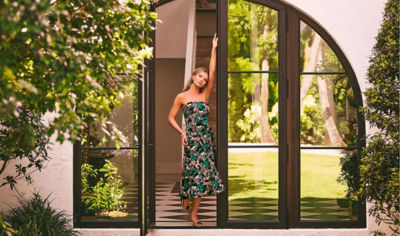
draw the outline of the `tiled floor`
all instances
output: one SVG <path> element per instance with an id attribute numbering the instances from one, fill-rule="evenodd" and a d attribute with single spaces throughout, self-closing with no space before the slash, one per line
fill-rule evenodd
<path id="1" fill-rule="evenodd" d="M 179 196 L 179 176 L 167 175 L 157 176 L 156 187 L 156 227 L 191 227 L 191 223 L 188 215 L 182 211 Z M 229 220 L 278 220 L 278 199 L 272 199 L 248 197 L 249 198 L 231 199 L 228 204 L 228 216 Z M 344 220 L 349 219 L 349 203 L 344 199 L 305 198 L 301 199 L 301 219 L 331 220 Z M 212 227 L 216 227 L 216 196 L 207 196 L 202 199 L 198 216 L 205 226 Z M 126 186 L 125 200 L 130 210 L 127 218 L 133 219 L 137 219 L 137 186 Z M 356 217 L 357 212 L 355 212 L 353 217 Z"/>
<path id="2" fill-rule="evenodd" d="M 124 191 L 125 189 L 125 194 L 123 197 L 123 199 L 126 203 L 128 211 L 128 217 L 131 219 L 138 219 L 138 193 L 137 195 L 138 186 L 136 185 L 127 185 L 129 186 L 125 186 Z"/>
<path id="3" fill-rule="evenodd" d="M 229 210 L 228 214 L 229 220 L 278 220 L 278 199 L 254 198 L 247 198 L 243 199 L 232 200 L 228 202 L 229 206 L 228 205 Z"/>
<path id="4" fill-rule="evenodd" d="M 349 205 L 348 207 L 349 202 L 344 199 L 335 199 L 313 198 L 302 198 L 301 201 L 301 219 L 312 219 L 335 220 L 345 220 L 349 219 Z M 343 207 L 339 207 L 339 202 L 342 202 Z M 357 213 L 353 213 L 354 217 L 356 217 Z M 353 210 L 356 211 L 356 209 Z"/>
<path id="5" fill-rule="evenodd" d="M 180 227 L 191 226 L 191 222 L 189 220 L 189 216 L 181 210 L 181 205 L 179 197 L 179 177 L 173 176 L 158 176 L 158 180 L 156 184 L 156 226 L 169 227 Z M 198 214 L 199 221 L 203 222 L 203 226 L 210 226 L 208 227 L 216 226 L 216 196 L 208 196 L 203 198 L 202 199 Z"/>

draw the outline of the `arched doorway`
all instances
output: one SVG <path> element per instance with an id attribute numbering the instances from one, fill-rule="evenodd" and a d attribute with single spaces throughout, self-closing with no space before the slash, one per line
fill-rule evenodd
<path id="1" fill-rule="evenodd" d="M 362 105 L 360 90 L 354 72 L 344 54 L 330 35 L 313 19 L 301 11 L 279 1 L 269 0 L 234 0 L 224 1 L 212 1 L 217 3 L 217 25 L 220 42 L 218 54 L 218 78 L 216 108 L 217 125 L 215 129 L 218 139 L 218 166 L 229 189 L 218 197 L 217 227 L 242 228 L 334 227 L 365 227 L 365 205 L 362 199 L 355 199 L 354 191 L 357 187 L 357 172 L 360 150 L 363 145 L 362 138 L 365 132 L 364 121 L 358 110 Z M 157 4 L 162 5 L 171 1 L 161 1 Z"/>

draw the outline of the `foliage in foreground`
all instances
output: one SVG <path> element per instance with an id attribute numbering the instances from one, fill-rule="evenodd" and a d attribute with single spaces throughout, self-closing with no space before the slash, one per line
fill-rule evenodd
<path id="1" fill-rule="evenodd" d="M 49 0 L 37 1 L 28 0 L 12 1 L 0 1 L 0 113 L 1 131 L 7 129 L 10 134 L 6 145 L 2 145 L 0 151 L 0 163 L 8 163 L 13 154 L 22 150 L 27 153 L 34 152 L 40 138 L 32 130 L 34 125 L 29 123 L 24 126 L 32 129 L 28 133 L 18 121 L 23 114 L 20 110 L 27 111 L 40 117 L 47 113 L 56 114 L 48 122 L 48 129 L 43 130 L 43 135 L 49 137 L 54 133 L 60 143 L 66 140 L 76 141 L 84 129 L 91 125 L 94 121 L 98 121 L 103 132 L 112 139 L 123 141 L 124 137 L 108 116 L 114 108 L 120 106 L 120 101 L 129 89 L 134 78 L 138 78 L 140 74 L 139 66 L 143 64 L 143 59 L 151 57 L 152 49 L 146 45 L 150 43 L 147 33 L 153 30 L 156 14 L 150 11 L 150 2 L 146 0 L 113 1 L 109 0 L 89 0 L 53 1 Z M 13 186 L 15 178 L 1 176 L 2 181 Z M 119 76 L 122 72 L 127 76 Z"/>
<path id="2" fill-rule="evenodd" d="M 14 230 L 8 222 L 4 221 L 2 216 L 0 214 L 0 235 L 10 235 L 14 234 L 14 235 L 18 233 L 18 231 Z"/>
<path id="3" fill-rule="evenodd" d="M 360 193 L 373 203 L 373 206 L 369 209 L 369 213 L 375 217 L 378 224 L 383 222 L 388 224 L 395 235 L 400 233 L 399 170 L 399 138 L 400 118 L 399 113 L 400 99 L 399 62 L 399 3 L 397 0 L 390 0 L 386 3 L 383 21 L 380 29 L 370 62 L 370 66 L 368 70 L 368 80 L 371 86 L 366 92 L 366 102 L 365 115 L 371 126 L 376 128 L 377 132 L 369 138 L 368 145 L 365 149 L 362 154 L 361 176 L 362 186 Z"/>
<path id="4" fill-rule="evenodd" d="M 12 209 L 10 211 L 5 217 L 5 220 L 11 224 L 11 228 L 17 231 L 17 235 L 36 236 L 44 235 L 53 236 L 64 236 L 79 235 L 70 228 L 70 223 L 65 212 L 61 211 L 57 211 L 50 206 L 49 196 L 43 199 L 38 193 L 35 193 L 31 199 L 27 200 L 19 199 L 20 206 Z M 1 227 L 0 232 L 5 233 L 1 231 Z"/>
<path id="5" fill-rule="evenodd" d="M 29 183 L 31 183 L 31 179 L 30 174 L 36 170 L 40 171 L 43 167 L 43 164 L 49 159 L 48 152 L 50 144 L 49 137 L 45 134 L 47 129 L 43 124 L 39 116 L 22 108 L 18 108 L 19 116 L 9 120 L 0 120 L 0 147 L 2 151 L 0 153 L 0 160 L 3 160 L 0 166 L 0 175 L 5 171 L 7 166 L 10 162 L 24 159 L 27 161 L 15 164 L 15 172 L 7 175 L 4 182 L 0 182 L 0 187 L 9 184 L 12 189 L 17 181 L 23 178 Z M 23 131 L 24 135 L 20 136 L 20 135 Z"/>

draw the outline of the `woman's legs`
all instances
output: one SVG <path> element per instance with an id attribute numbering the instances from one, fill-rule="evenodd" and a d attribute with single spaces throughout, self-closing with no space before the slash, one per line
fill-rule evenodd
<path id="1" fill-rule="evenodd" d="M 188 214 L 189 212 L 189 208 L 190 200 L 188 197 L 187 199 L 183 199 L 182 202 L 182 206 L 183 210 L 187 212 Z"/>
<path id="2" fill-rule="evenodd" d="M 197 215 L 197 214 L 199 207 L 201 199 L 201 197 L 197 197 L 199 198 L 193 198 L 192 201 L 192 205 L 191 220 L 196 223 L 197 222 L 199 221 Z"/>

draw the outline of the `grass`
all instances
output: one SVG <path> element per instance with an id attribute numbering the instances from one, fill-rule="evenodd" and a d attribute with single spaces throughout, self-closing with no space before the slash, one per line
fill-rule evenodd
<path id="1" fill-rule="evenodd" d="M 228 177 L 229 181 L 228 186 L 229 200 L 241 199 L 250 197 L 257 198 L 267 198 L 278 199 L 278 152 L 266 151 L 265 152 L 229 153 L 228 162 Z M 330 155 L 303 153 L 301 155 L 301 198 L 327 198 L 331 199 L 344 198 L 346 186 L 336 182 L 340 172 L 340 155 Z"/>
<path id="2" fill-rule="evenodd" d="M 228 158 L 228 186 L 229 200 L 241 199 L 250 197 L 257 198 L 267 198 L 278 199 L 278 152 L 250 152 L 248 153 L 229 153 Z"/>
<path id="3" fill-rule="evenodd" d="M 337 182 L 337 179 L 340 175 L 340 155 L 335 156 L 329 155 L 323 155 L 303 153 L 301 155 L 301 198 L 311 197 L 314 198 L 326 198 L 335 199 L 344 198 L 346 193 L 346 186 L 343 184 Z"/>

